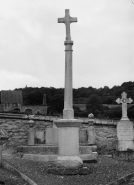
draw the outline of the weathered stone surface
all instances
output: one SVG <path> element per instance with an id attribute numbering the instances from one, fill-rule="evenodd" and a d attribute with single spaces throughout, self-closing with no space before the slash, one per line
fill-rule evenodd
<path id="1" fill-rule="evenodd" d="M 134 161 L 134 151 L 130 150 L 126 151 L 115 151 L 112 156 L 113 156 L 113 158 L 120 160 L 133 161 Z"/>
<path id="2" fill-rule="evenodd" d="M 83 166 L 83 162 L 81 158 L 78 156 L 58 156 L 58 157 L 55 161 L 57 165 L 57 167 L 74 168 L 79 168 Z"/>
<path id="3" fill-rule="evenodd" d="M 45 136 L 46 144 L 53 145 L 58 145 L 58 128 L 48 127 L 47 129 L 46 127 L 46 132 Z"/>
<path id="4" fill-rule="evenodd" d="M 97 152 L 93 152 L 89 154 L 83 154 L 80 156 L 83 161 L 86 162 L 93 162 L 94 161 L 95 162 L 96 161 L 97 163 L 98 159 L 98 153 Z"/>
<path id="5" fill-rule="evenodd" d="M 58 154 L 58 146 L 50 146 L 52 147 L 48 146 L 38 146 L 34 145 L 36 146 L 23 146 L 23 153 L 28 154 L 32 153 L 33 154 L 41 154 L 45 155 Z"/>
<path id="6" fill-rule="evenodd" d="M 95 145 L 95 136 L 96 138 L 95 130 L 94 126 L 89 126 L 87 131 L 88 137 L 88 144 L 91 145 Z"/>
<path id="7" fill-rule="evenodd" d="M 97 126 L 95 125 L 96 140 L 95 142 L 98 148 L 103 148 L 104 146 L 111 149 L 115 149 L 115 145 L 117 138 L 116 132 L 116 128 L 114 125 L 114 127 L 110 125 L 111 126 Z M 111 138 L 111 142 L 110 140 Z"/>
<path id="8" fill-rule="evenodd" d="M 27 144 L 30 145 L 34 145 L 35 143 L 35 129 L 32 127 L 30 127 L 28 131 L 28 140 Z"/>
<path id="9" fill-rule="evenodd" d="M 25 159 L 37 161 L 41 161 L 45 162 L 44 161 L 48 162 L 49 160 L 49 162 L 52 161 L 50 162 L 54 161 L 53 162 L 57 159 L 58 155 L 59 154 L 52 154 L 48 155 L 50 154 L 46 155 L 48 154 L 43 155 L 42 153 L 42 155 L 38 154 L 34 154 L 30 153 L 32 154 L 27 154 L 23 153 L 23 158 Z M 98 156 L 97 152 L 93 152 L 90 154 L 84 154 L 80 155 L 80 157 L 83 161 L 84 162 L 89 162 L 87 163 L 97 162 Z M 19 149 L 18 148 L 18 152 L 23 152 L 23 150 Z"/>
<path id="10" fill-rule="evenodd" d="M 79 131 L 79 139 L 80 143 L 88 143 L 88 137 L 87 128 L 81 128 Z"/>
<path id="11" fill-rule="evenodd" d="M 91 173 L 92 173 L 92 172 L 91 168 L 87 167 L 77 168 L 60 168 L 52 167 L 47 169 L 47 173 L 58 175 L 79 175 L 77 174 L 82 175 L 87 175 Z"/>
<path id="12" fill-rule="evenodd" d="M 124 92 L 120 95 L 122 96 L 121 100 L 119 97 L 116 101 L 118 104 L 122 103 L 122 116 L 121 120 L 129 120 L 128 116 L 127 115 L 127 103 L 131 103 L 134 101 L 130 98 L 127 98 L 127 94 L 128 93 Z"/>
<path id="13" fill-rule="evenodd" d="M 54 154 L 58 154 L 58 146 L 51 146 L 41 145 L 43 146 L 39 145 L 36 145 L 32 146 L 23 146 L 23 153 L 28 154 L 32 153 L 35 154 L 49 155 Z M 96 151 L 97 147 L 98 146 L 92 145 L 94 146 L 79 146 L 79 151 L 80 155 L 85 154 L 89 154 Z"/>
<path id="14" fill-rule="evenodd" d="M 127 149 L 131 149 L 134 150 L 134 132 L 133 123 L 128 120 L 129 121 L 125 120 L 127 121 L 123 120 L 122 120 L 118 123 L 117 128 L 117 135 L 118 141 L 117 150 L 120 151 L 127 151 Z"/>
<path id="15" fill-rule="evenodd" d="M 96 152 L 97 146 L 95 145 L 91 145 L 93 146 L 79 146 L 79 153 L 82 154 L 90 154 L 92 152 Z"/>
<path id="16" fill-rule="evenodd" d="M 117 137 L 116 129 L 116 125 L 117 121 L 113 121 L 113 125 L 104 125 L 100 124 L 94 125 L 95 131 L 95 135 L 98 136 L 96 140 L 95 138 L 95 143 L 97 146 L 98 147 L 103 147 L 104 145 L 103 138 L 105 137 L 106 142 L 104 143 L 106 144 L 105 146 L 112 149 L 112 148 L 114 149 L 115 148 L 115 144 Z M 10 137 L 13 138 L 11 137 L 15 136 L 15 133 L 22 133 L 22 129 L 24 130 L 26 135 L 23 136 L 23 138 L 27 139 L 27 133 L 29 129 L 29 125 L 27 120 L 21 120 L 19 124 L 14 121 L 13 121 L 9 119 L 0 119 L 0 124 L 1 122 L 0 128 L 8 131 Z M 45 132 L 46 126 L 43 125 L 52 125 L 52 122 L 45 121 L 47 122 L 41 121 L 35 121 L 35 127 L 37 130 L 42 129 L 44 129 Z M 17 144 L 20 145 L 22 140 L 21 138 L 17 140 Z M 15 144 L 15 140 L 10 140 L 9 143 L 9 145 L 11 141 L 11 144 Z M 12 124 L 13 125 L 16 124 L 17 126 L 17 128 L 16 129 L 12 128 Z M 27 140 L 26 139 L 25 142 L 25 146 L 27 142 Z M 102 120 L 97 120 L 101 122 L 102 124 Z M 11 127 L 8 128 L 9 124 Z M 109 138 L 113 138 L 113 140 L 111 139 Z M 41 124 L 39 123 L 42 122 Z M 109 121 L 108 119 L 107 121 Z M 115 122 L 115 126 L 114 124 Z M 45 130 L 44 128 L 45 126 Z"/>
<path id="17" fill-rule="evenodd" d="M 59 134 L 58 149 L 59 147 L 58 151 L 60 156 L 75 156 L 79 155 L 79 128 L 77 127 L 60 127 L 59 130 Z"/>
<path id="18" fill-rule="evenodd" d="M 35 131 L 35 136 L 33 137 L 35 137 L 38 144 L 44 144 L 45 142 L 45 137 L 44 130 L 39 130 Z"/>

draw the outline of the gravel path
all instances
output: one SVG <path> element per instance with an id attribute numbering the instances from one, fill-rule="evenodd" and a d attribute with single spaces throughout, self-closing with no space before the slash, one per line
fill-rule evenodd
<path id="1" fill-rule="evenodd" d="M 132 178 L 127 182 L 121 185 L 134 185 L 134 177 Z"/>
<path id="2" fill-rule="evenodd" d="M 83 165 L 88 166 L 90 166 L 92 170 L 92 174 L 88 175 L 84 175 L 64 176 L 53 175 L 46 173 L 46 171 L 49 164 L 50 163 L 45 163 L 41 162 L 33 161 L 17 158 L 11 158 L 13 159 L 5 158 L 4 160 L 25 174 L 29 177 L 39 185 L 89 185 L 106 185 L 106 184 L 115 180 L 134 171 L 134 162 L 120 161 L 104 156 L 100 156 L 99 159 L 98 163 L 87 163 Z"/>
<path id="3" fill-rule="evenodd" d="M 10 172 L 2 168 L 0 168 L 0 181 L 4 181 L 7 185 L 28 185 L 24 180 Z"/>

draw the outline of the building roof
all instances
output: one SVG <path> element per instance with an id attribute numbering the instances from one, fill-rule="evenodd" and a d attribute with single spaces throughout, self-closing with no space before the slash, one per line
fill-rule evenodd
<path id="1" fill-rule="evenodd" d="M 23 103 L 22 95 L 22 91 L 20 90 L 13 90 L 15 91 L 7 90 L 2 90 L 1 93 L 1 103 L 18 103 L 22 105 Z"/>

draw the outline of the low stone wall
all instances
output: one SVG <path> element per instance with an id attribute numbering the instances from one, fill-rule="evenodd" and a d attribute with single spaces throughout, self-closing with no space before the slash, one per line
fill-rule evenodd
<path id="1" fill-rule="evenodd" d="M 116 145 L 117 138 L 116 127 L 118 121 L 106 120 L 94 120 L 94 125 L 92 126 L 92 125 L 87 124 L 87 121 L 83 121 L 84 124 L 80 127 L 80 145 L 89 145 L 96 144 L 99 151 L 101 153 L 115 149 Z M 6 119 L 5 119 L 0 119 L 0 129 L 4 129 L 4 130 L 8 131 L 10 138 L 8 145 L 16 145 L 14 146 L 21 145 L 27 145 L 27 138 L 28 134 L 29 126 L 30 125 L 29 120 Z M 45 135 L 45 133 L 47 126 L 52 127 L 53 123 L 54 122 L 46 121 L 40 121 L 34 120 L 34 124 L 36 131 L 43 130 Z M 91 127 L 92 127 L 93 130 L 93 126 L 95 131 L 95 141 L 90 142 L 90 138 L 92 138 L 91 134 L 89 131 Z M 55 136 L 56 138 L 58 137 L 56 136 Z"/>
<path id="2" fill-rule="evenodd" d="M 26 109 L 31 109 L 33 114 L 35 114 L 37 113 L 38 110 L 40 114 L 47 115 L 47 106 L 41 105 L 37 105 L 33 106 L 29 105 L 30 106 L 26 105 L 28 106 L 23 105 L 21 111 L 24 112 L 25 112 Z"/>
<path id="3" fill-rule="evenodd" d="M 8 144 L 8 146 L 14 145 L 13 146 L 23 145 L 27 145 L 27 141 L 28 131 L 30 127 L 30 125 L 29 120 L 25 120 L 9 119 L 0 119 L 0 129 L 6 130 L 8 133 L 10 138 Z M 47 126 L 52 124 L 52 122 L 36 121 L 34 121 L 34 125 L 37 130 L 45 130 Z"/>
<path id="4" fill-rule="evenodd" d="M 114 124 L 113 126 L 111 125 L 109 126 L 108 124 L 107 126 L 101 125 L 95 125 L 95 131 L 96 135 L 95 139 L 96 137 L 95 142 L 97 146 L 98 150 L 98 151 L 101 155 L 101 153 L 110 154 L 108 153 L 114 149 L 116 149 L 117 137 L 116 127 Z"/>

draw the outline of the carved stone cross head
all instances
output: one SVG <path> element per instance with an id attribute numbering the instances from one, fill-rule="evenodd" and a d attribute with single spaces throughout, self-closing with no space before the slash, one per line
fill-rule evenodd
<path id="1" fill-rule="evenodd" d="M 121 94 L 122 98 L 121 100 L 119 97 L 116 101 L 118 104 L 123 103 L 132 103 L 134 101 L 130 98 L 127 98 L 127 94 L 128 93 L 124 92 Z"/>
<path id="2" fill-rule="evenodd" d="M 118 104 L 122 103 L 122 119 L 120 120 L 129 120 L 127 116 L 127 103 L 131 103 L 134 101 L 130 98 L 127 98 L 127 94 L 128 93 L 124 92 L 120 95 L 122 96 L 121 100 L 119 97 L 116 101 Z"/>
<path id="3" fill-rule="evenodd" d="M 64 23 L 66 26 L 66 41 L 71 41 L 70 27 L 70 24 L 73 22 L 77 22 L 77 18 L 75 17 L 70 17 L 69 13 L 69 9 L 65 9 L 65 17 L 63 18 L 58 18 L 58 23 Z"/>

